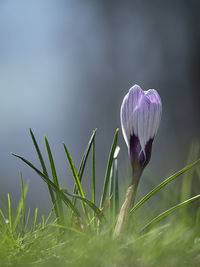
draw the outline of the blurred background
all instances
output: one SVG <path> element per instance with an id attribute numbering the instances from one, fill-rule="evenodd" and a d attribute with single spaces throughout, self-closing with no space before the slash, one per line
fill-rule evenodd
<path id="1" fill-rule="evenodd" d="M 163 101 L 163 114 L 161 124 L 153 148 L 151 161 L 145 171 L 139 189 L 143 194 L 167 176 L 185 166 L 192 141 L 199 140 L 200 120 L 200 15 L 200 4 L 199 0 L 151 1 L 66 0 L 33 0 L 0 0 L 0 167 L 0 198 L 2 206 L 8 193 L 11 193 L 12 199 L 18 201 L 20 194 L 20 171 L 22 171 L 24 180 L 29 182 L 29 192 L 27 198 L 27 205 L 32 208 L 39 207 L 40 212 L 49 211 L 49 198 L 46 186 L 34 172 L 22 162 L 10 155 L 11 151 L 22 155 L 39 167 L 39 163 L 29 133 L 31 126 L 47 162 L 47 158 L 43 136 L 47 134 L 55 160 L 58 175 L 62 185 L 72 190 L 73 181 L 62 145 L 62 140 L 66 144 L 78 169 L 78 167 L 83 153 L 93 129 L 98 128 L 96 139 L 97 182 L 100 194 L 103 183 L 107 160 L 115 129 L 120 126 L 119 112 L 122 100 L 130 87 L 136 83 L 145 90 L 152 88 L 157 89 Z M 126 146 L 120 129 L 119 138 L 119 145 L 121 149 L 119 157 L 119 177 L 121 185 L 128 183 L 130 169 Z M 83 181 L 88 194 L 90 190 L 90 170 L 89 165 Z"/>

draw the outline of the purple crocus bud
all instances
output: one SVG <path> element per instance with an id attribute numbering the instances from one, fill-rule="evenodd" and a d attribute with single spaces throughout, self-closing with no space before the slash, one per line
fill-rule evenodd
<path id="1" fill-rule="evenodd" d="M 124 98 L 122 103 L 120 116 L 123 135 L 125 140 L 128 147 L 129 154 L 131 163 L 133 168 L 133 175 L 135 172 L 135 176 L 139 178 L 144 168 L 148 163 L 150 159 L 151 153 L 152 143 L 157 132 L 160 123 L 162 111 L 162 105 L 161 100 L 156 90 L 150 89 L 147 91 L 143 91 L 138 85 L 134 85 L 129 91 Z"/>

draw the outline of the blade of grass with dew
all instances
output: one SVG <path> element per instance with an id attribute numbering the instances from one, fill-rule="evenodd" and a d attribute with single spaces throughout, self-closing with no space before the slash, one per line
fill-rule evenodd
<path id="1" fill-rule="evenodd" d="M 63 143 L 64 148 L 69 164 L 75 181 L 78 191 L 79 194 L 84 198 L 85 198 L 81 184 L 77 173 L 72 159 L 70 154 L 65 144 Z M 84 202 L 81 201 L 84 212 L 86 217 L 87 217 L 88 221 L 90 221 L 90 215 L 87 207 Z"/>
<path id="2" fill-rule="evenodd" d="M 87 204 L 95 213 L 100 219 L 103 215 L 102 211 L 91 201 L 86 198 L 79 195 L 69 193 L 66 189 L 61 189 L 62 191 L 63 192 L 68 195 L 75 198 L 79 199 Z"/>
<path id="3" fill-rule="evenodd" d="M 93 132 L 91 137 L 88 143 L 85 151 L 82 158 L 80 166 L 78 171 L 78 175 L 80 182 L 82 181 L 82 177 L 84 172 L 85 167 L 88 157 L 90 150 L 92 145 L 95 140 L 96 133 L 97 129 L 96 128 Z M 78 190 L 75 182 L 74 190 L 74 194 L 77 194 L 78 192 Z M 75 206 L 76 205 L 76 198 L 72 200 L 72 202 Z"/>
<path id="4" fill-rule="evenodd" d="M 50 147 L 49 143 L 46 136 L 45 137 L 45 142 L 48 155 L 51 168 L 53 180 L 55 185 L 59 188 L 59 184 L 56 171 L 54 162 Z M 59 212 L 59 216 L 60 215 L 58 219 L 59 219 L 62 224 L 64 223 L 64 215 L 63 211 L 62 200 L 60 196 L 60 193 L 58 192 L 56 192 L 56 197 L 58 205 Z"/>
<path id="5" fill-rule="evenodd" d="M 0 208 L 0 213 L 2 217 L 7 230 L 10 232 L 10 229 L 8 223 L 9 222 L 8 219 L 7 220 L 2 210 Z"/>
<path id="6" fill-rule="evenodd" d="M 200 159 L 198 159 L 198 160 L 189 165 L 185 167 L 181 170 L 169 177 L 162 182 L 146 195 L 136 204 L 130 212 L 131 213 L 135 212 L 138 208 L 142 205 L 152 196 L 162 188 L 179 176 L 193 167 L 200 162 Z"/>
<path id="7" fill-rule="evenodd" d="M 149 222 L 141 231 L 142 232 L 148 229 L 152 226 L 154 225 L 163 219 L 167 216 L 172 213 L 178 209 L 195 201 L 199 199 L 200 199 L 200 194 L 198 195 L 197 195 L 189 199 L 184 201 L 185 202 L 182 202 L 167 210 L 162 213 Z"/>
<path id="8" fill-rule="evenodd" d="M 31 163 L 27 160 L 21 156 L 14 153 L 10 153 L 14 156 L 20 159 L 33 169 L 47 184 L 47 185 L 51 186 L 52 189 L 56 192 L 60 193 L 60 195 L 63 201 L 67 206 L 71 208 L 78 217 L 80 216 L 79 212 L 76 208 L 72 203 L 69 198 L 66 197 L 66 196 L 53 182 L 39 170 Z"/>
<path id="9" fill-rule="evenodd" d="M 34 146 L 35 148 L 40 162 L 44 175 L 48 177 L 49 179 L 49 177 L 46 166 L 45 165 L 41 152 L 35 137 L 30 127 L 30 132 Z M 48 188 L 52 203 L 53 207 L 54 206 L 55 215 L 58 219 L 59 218 L 57 205 L 54 194 L 51 187 L 48 184 Z"/>
<path id="10" fill-rule="evenodd" d="M 25 186 L 25 190 L 23 184 L 23 182 L 22 173 L 21 176 L 21 198 L 17 209 L 17 213 L 14 220 L 13 225 L 13 232 L 14 232 L 16 228 L 18 223 L 19 223 L 21 211 L 22 211 L 22 233 L 24 233 L 25 221 L 25 198 L 27 193 L 28 187 L 28 185 Z"/>
<path id="11" fill-rule="evenodd" d="M 118 133 L 119 129 L 117 127 L 115 134 L 111 148 L 109 157 L 107 167 L 104 183 L 102 195 L 100 205 L 101 209 L 102 207 L 103 209 L 104 205 L 107 195 L 108 187 L 110 178 L 111 170 L 113 162 L 114 153 L 117 145 Z"/>

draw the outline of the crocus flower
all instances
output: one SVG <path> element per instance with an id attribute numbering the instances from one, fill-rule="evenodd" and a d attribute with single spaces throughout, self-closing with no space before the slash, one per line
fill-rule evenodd
<path id="1" fill-rule="evenodd" d="M 147 91 L 143 91 L 138 85 L 134 85 L 129 91 L 124 98 L 122 103 L 121 110 L 121 123 L 123 135 L 128 148 L 131 163 L 133 168 L 133 172 L 139 177 L 141 174 L 144 168 L 148 163 L 150 159 L 151 153 L 152 143 L 157 132 L 160 123 L 162 110 L 162 105 L 161 100 L 156 90 L 150 89 Z"/>

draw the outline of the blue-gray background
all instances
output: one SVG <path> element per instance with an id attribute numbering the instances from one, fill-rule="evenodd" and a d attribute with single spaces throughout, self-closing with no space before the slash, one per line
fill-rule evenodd
<path id="1" fill-rule="evenodd" d="M 120 126 L 119 113 L 121 102 L 128 89 L 137 82 L 143 89 L 156 88 L 161 96 L 163 104 L 163 115 L 161 125 L 153 147 L 152 159 L 145 173 L 142 183 L 147 190 L 167 175 L 183 167 L 192 141 L 199 138 L 200 109 L 199 105 L 200 95 L 199 91 L 200 81 L 200 1 L 130 1 L 34 0 L 0 0 L 0 180 L 1 201 L 10 192 L 14 200 L 19 200 L 20 188 L 20 178 L 19 171 L 23 172 L 24 180 L 29 182 L 30 186 L 27 201 L 32 208 L 37 207 L 42 211 L 48 206 L 49 199 L 46 186 L 35 173 L 21 162 L 10 155 L 11 151 L 21 154 L 39 166 L 29 133 L 29 128 L 32 128 L 44 153 L 45 149 L 43 136 L 46 134 L 52 147 L 58 174 L 63 186 L 72 188 L 72 179 L 62 146 L 62 141 L 66 142 L 77 167 L 92 130 L 97 127 L 98 131 L 96 138 L 97 182 L 100 191 L 102 187 L 107 158 L 115 129 Z M 121 150 L 119 158 L 120 172 L 120 184 L 128 180 L 129 166 L 126 146 L 120 130 L 119 143 Z M 89 193 L 89 183 L 85 180 L 90 179 L 89 174 L 84 177 L 86 189 Z"/>

